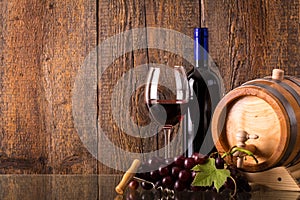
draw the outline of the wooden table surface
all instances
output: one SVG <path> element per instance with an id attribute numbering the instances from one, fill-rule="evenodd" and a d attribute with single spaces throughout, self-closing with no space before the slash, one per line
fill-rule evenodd
<path id="1" fill-rule="evenodd" d="M 105 200 L 123 200 L 132 199 L 133 194 L 127 190 L 123 196 L 117 195 L 114 189 L 120 179 L 120 175 L 0 175 L 0 199 L 6 200 L 19 199 L 25 200 L 58 199 L 63 199 L 98 200 L 96 199 Z M 300 199 L 300 193 L 283 191 L 274 191 L 264 188 L 258 187 L 254 187 L 252 193 L 240 195 L 238 199 L 265 199 L 263 200 L 272 199 L 286 199 L 290 200 L 295 199 Z M 177 193 L 175 199 L 225 199 L 221 196 L 208 192 L 180 192 L 182 193 Z M 139 191 L 138 199 L 160 199 L 154 196 L 155 191 Z M 146 196 L 149 198 L 141 198 Z"/>

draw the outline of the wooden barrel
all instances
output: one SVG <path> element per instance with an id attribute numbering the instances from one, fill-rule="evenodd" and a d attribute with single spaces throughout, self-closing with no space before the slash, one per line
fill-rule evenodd
<path id="1" fill-rule="evenodd" d="M 300 79 L 288 76 L 284 76 L 282 70 L 274 69 L 271 77 L 267 77 L 250 81 L 231 91 L 220 101 L 215 110 L 212 121 L 212 133 L 215 145 L 219 152 L 227 152 L 232 147 L 239 144 L 239 138 L 237 133 L 241 131 L 251 136 L 257 135 L 258 139 L 249 139 L 244 142 L 244 148 L 252 150 L 259 162 L 257 165 L 250 156 L 243 160 L 243 169 L 250 172 L 261 171 L 277 166 L 287 166 L 297 164 L 300 160 Z"/>

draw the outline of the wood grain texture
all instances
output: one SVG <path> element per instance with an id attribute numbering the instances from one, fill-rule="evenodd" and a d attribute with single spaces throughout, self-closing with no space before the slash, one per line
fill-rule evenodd
<path id="1" fill-rule="evenodd" d="M 96 173 L 96 162 L 83 146 L 75 130 L 72 119 L 71 96 L 72 84 L 78 70 L 87 52 L 96 45 L 95 3 L 87 1 L 69 1 L 65 2 L 55 1 L 1 1 L 1 91 L 1 123 L 1 173 Z"/>
<path id="2" fill-rule="evenodd" d="M 246 96 L 237 99 L 228 112 L 226 123 L 226 131 L 230 147 L 237 144 L 236 133 L 241 130 L 245 131 L 249 134 L 255 134 L 259 136 L 259 138 L 255 140 L 248 140 L 247 145 L 253 144 L 257 149 L 255 153 L 259 162 L 262 163 L 269 159 L 279 148 L 278 147 L 283 145 L 282 137 L 280 133 L 282 128 L 277 115 L 272 107 L 264 100 L 260 98 L 253 96 Z M 247 163 L 255 165 L 255 161 L 252 159 L 247 159 Z"/>
<path id="3" fill-rule="evenodd" d="M 203 17 L 201 21 L 203 26 L 207 26 L 210 31 L 210 54 L 219 68 L 224 79 L 226 90 L 227 92 L 245 82 L 252 79 L 265 76 L 274 68 L 280 68 L 285 70 L 287 74 L 298 76 L 300 71 L 297 63 L 299 63 L 299 56 L 294 56 L 299 53 L 299 39 L 298 35 L 299 29 L 299 1 L 283 1 L 279 0 L 265 1 L 239 1 L 235 0 L 227 1 L 216 1 L 218 0 L 209 1 L 203 0 L 202 5 Z"/>
<path id="4" fill-rule="evenodd" d="M 255 135 L 259 137 L 256 139 L 249 139 L 244 142 L 244 148 L 248 149 L 254 154 L 258 161 L 258 164 L 252 159 L 248 159 L 244 160 L 242 168 L 246 171 L 253 172 L 266 170 L 280 165 L 285 166 L 293 165 L 298 162 L 298 157 L 300 137 L 299 132 L 300 113 L 298 112 L 300 109 L 299 104 L 296 99 L 299 97 L 299 93 L 291 94 L 291 90 L 297 91 L 300 86 L 295 86 L 293 82 L 287 79 L 278 82 L 266 78 L 264 79 L 257 79 L 246 82 L 243 86 L 236 88 L 228 93 L 220 102 L 217 107 L 212 122 L 212 132 L 217 149 L 222 152 L 227 152 L 230 148 L 239 144 L 237 136 L 240 131 L 246 132 L 246 134 Z"/>
<path id="5" fill-rule="evenodd" d="M 0 119 L 1 135 L 0 133 L 1 159 L 5 161 L 8 156 L 10 162 L 1 162 L 1 172 L 27 173 L 28 172 L 41 173 L 44 168 L 44 163 L 40 163 L 40 167 L 36 167 L 39 162 L 39 158 L 44 159 L 46 155 L 44 149 L 46 141 L 46 137 L 42 133 L 45 128 L 43 120 L 43 109 L 40 103 L 43 96 L 43 89 L 40 83 L 42 75 L 40 65 L 40 55 L 42 47 L 42 33 L 39 31 L 43 23 L 39 17 L 42 15 L 43 7 L 38 1 L 26 2 L 13 2 L 1 1 L 1 15 L 0 38 L 1 66 L 0 70 L 1 78 L 0 100 L 1 104 Z"/>
<path id="6" fill-rule="evenodd" d="M 92 1 L 49 1 L 44 4 L 42 31 L 43 35 L 41 60 L 40 66 L 42 79 L 41 82 L 44 92 L 42 101 L 45 129 L 41 134 L 45 135 L 46 139 L 44 147 L 48 158 L 47 164 L 51 170 L 49 173 L 97 173 L 97 162 L 88 152 L 83 145 L 75 128 L 72 113 L 72 90 L 76 76 L 87 55 L 97 44 L 96 37 L 96 2 Z"/>
<path id="7" fill-rule="evenodd" d="M 141 153 L 147 149 L 153 149 L 154 143 L 150 141 L 146 142 L 140 138 L 127 135 L 123 128 L 128 128 L 130 121 L 128 122 L 131 116 L 128 116 L 128 106 L 124 100 L 125 96 L 136 90 L 136 77 L 129 75 L 129 77 L 122 82 L 120 87 L 116 87 L 118 81 L 131 69 L 141 64 L 145 64 L 147 57 L 145 51 L 132 51 L 126 52 L 126 48 L 134 41 L 134 35 L 130 35 L 125 41 L 120 34 L 135 28 L 140 28 L 145 27 L 145 8 L 144 1 L 99 1 L 99 11 L 98 42 L 100 47 L 104 42 L 114 36 L 116 36 L 117 47 L 105 50 L 105 52 L 99 52 L 98 78 L 99 94 L 98 92 L 99 118 L 99 126 L 103 132 L 115 146 L 127 151 L 134 153 Z M 114 157 L 115 161 L 115 167 L 119 168 L 126 164 L 126 159 L 115 152 Z M 107 60 L 110 56 L 114 56 L 119 53 L 121 55 L 108 66 L 101 66 L 101 60 Z M 99 157 L 104 157 L 107 152 L 105 151 L 113 151 L 108 146 L 105 150 L 97 152 Z M 99 171 L 103 173 L 112 173 L 113 169 L 106 171 L 103 168 L 99 167 Z M 141 40 L 145 39 L 145 35 L 141 34 L 136 40 Z M 118 112 L 113 116 L 113 109 L 118 109 Z M 136 101 L 134 99 L 133 104 L 134 105 Z M 105 145 L 100 141 L 101 145 Z M 115 121 L 116 118 L 120 120 Z"/>
<path id="8" fill-rule="evenodd" d="M 41 1 L 13 0 L 1 0 L 0 5 L 0 160 L 0 173 L 116 173 L 116 171 L 101 164 L 91 155 L 82 142 L 74 124 L 72 101 L 73 87 L 85 58 L 94 48 L 110 37 L 135 28 L 153 27 L 170 29 L 192 37 L 194 27 L 208 26 L 210 36 L 210 54 L 220 70 L 227 92 L 248 80 L 268 75 L 272 68 L 283 68 L 288 75 L 300 76 L 299 61 L 299 1 L 294 0 L 290 1 L 278 0 L 243 1 L 233 0 L 228 1 L 208 0 L 194 1 L 182 0 L 171 1 L 129 0 L 68 1 L 48 0 Z M 189 66 L 186 60 L 173 53 L 156 49 L 142 49 L 125 52 L 128 43 L 120 41 L 115 49 L 124 54 L 115 60 L 105 72 L 97 67 L 98 90 L 89 92 L 96 92 L 97 97 L 94 103 L 98 108 L 98 115 L 92 119 L 101 121 L 100 126 L 113 143 L 127 151 L 139 153 L 151 151 L 162 146 L 162 137 L 152 137 L 147 139 L 135 138 L 127 134 L 119 127 L 132 128 L 123 118 L 132 117 L 137 125 L 143 126 L 147 121 L 139 116 L 147 114 L 138 91 L 140 78 L 131 74 L 129 79 L 116 87 L 119 80 L 131 70 L 147 63 L 157 63 L 169 66 L 182 65 Z M 121 110 L 128 109 L 122 97 L 128 90 L 136 91 L 132 94 L 130 111 L 121 113 L 121 122 L 117 124 L 113 119 L 112 108 L 117 107 Z M 133 43 L 146 41 L 150 43 L 153 39 L 144 31 L 131 36 Z M 159 38 L 165 46 L 181 49 L 182 45 L 179 41 L 164 43 L 165 40 L 172 38 L 172 35 L 161 35 Z M 121 158 L 115 158 L 118 166 L 124 165 Z"/>
<path id="9" fill-rule="evenodd" d="M 129 44 L 116 37 L 121 40 L 114 51 L 103 52 L 99 54 L 100 60 L 108 58 L 112 54 L 119 52 L 123 54 L 117 59 L 104 71 L 101 65 L 98 73 L 102 77 L 99 77 L 99 119 L 101 128 L 115 145 L 127 151 L 135 153 L 151 152 L 159 148 L 163 147 L 163 137 L 161 133 L 152 137 L 146 138 L 135 138 L 129 135 L 131 133 L 125 132 L 126 128 L 131 126 L 125 123 L 129 123 L 125 120 L 133 116 L 133 122 L 142 127 L 148 124 L 147 110 L 144 104 L 143 87 L 137 83 L 141 80 L 137 80 L 134 75 L 129 75 L 129 79 L 124 80 L 120 88 L 116 86 L 123 76 L 130 73 L 130 71 L 148 63 L 163 64 L 167 66 L 172 67 L 183 63 L 183 59 L 169 52 L 156 49 L 140 49 L 129 52 L 125 51 Z M 199 6 L 197 2 L 183 1 L 176 1 L 175 3 L 170 1 L 157 2 L 149 1 L 99 1 L 99 46 L 103 42 L 111 37 L 135 28 L 154 27 L 175 30 L 192 37 L 193 27 L 198 26 L 199 22 L 199 17 L 193 17 L 198 14 Z M 136 32 L 137 36 L 133 35 L 129 38 L 129 42 L 144 43 L 142 42 L 151 43 L 151 39 L 156 39 L 158 43 L 170 42 L 166 45 L 174 46 L 176 42 L 166 38 L 173 35 L 158 35 L 154 38 L 147 32 L 141 30 Z M 126 94 L 133 91 L 130 107 L 132 116 L 126 115 L 127 107 L 125 100 Z M 124 158 L 116 156 L 116 166 L 124 164 Z M 118 116 L 114 116 L 112 111 L 116 106 L 121 111 Z M 122 118 L 117 125 L 115 117 Z M 144 76 L 138 78 L 145 79 L 147 71 L 144 71 Z M 98 152 L 98 154 L 104 156 L 105 152 Z M 112 101 L 117 103 L 111 105 Z M 178 127 L 174 129 L 177 131 Z"/>
<path id="10" fill-rule="evenodd" d="M 299 192 L 300 190 L 299 184 L 295 179 L 290 173 L 288 169 L 284 167 L 277 167 L 263 172 L 253 173 L 245 173 L 246 176 L 249 181 L 255 184 L 264 186 L 279 191 L 290 191 Z M 277 194 L 276 197 L 278 197 Z M 273 197 L 275 196 L 274 194 Z"/>

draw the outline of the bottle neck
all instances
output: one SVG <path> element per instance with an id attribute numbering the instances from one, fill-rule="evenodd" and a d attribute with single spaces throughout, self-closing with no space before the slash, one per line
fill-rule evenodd
<path id="1" fill-rule="evenodd" d="M 205 69 L 205 70 L 209 69 L 209 64 L 208 59 L 197 59 L 199 60 L 195 60 L 195 68 L 200 69 Z"/>
<path id="2" fill-rule="evenodd" d="M 195 67 L 197 68 L 204 69 L 208 69 L 208 56 L 209 58 L 208 53 L 208 29 L 206 28 L 196 28 L 194 31 L 194 53 Z"/>

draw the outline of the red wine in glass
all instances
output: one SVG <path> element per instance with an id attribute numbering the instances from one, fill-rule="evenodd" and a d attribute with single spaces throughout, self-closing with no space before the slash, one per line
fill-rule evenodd
<path id="1" fill-rule="evenodd" d="M 147 105 L 151 108 L 150 109 L 151 114 L 156 121 L 161 124 L 164 124 L 168 126 L 174 126 L 181 121 L 184 115 L 186 110 L 186 106 L 187 102 L 184 100 L 150 100 L 150 103 Z"/>

